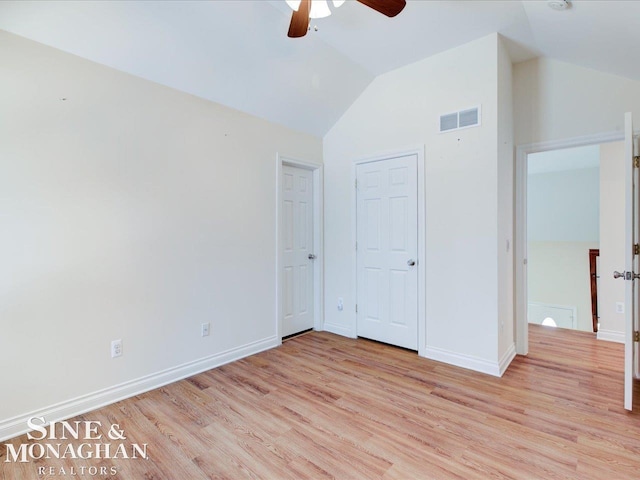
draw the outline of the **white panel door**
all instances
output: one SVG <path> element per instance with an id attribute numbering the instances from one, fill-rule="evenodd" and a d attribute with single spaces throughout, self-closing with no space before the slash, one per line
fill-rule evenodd
<path id="1" fill-rule="evenodd" d="M 356 196 L 357 210 L 357 335 L 414 350 L 418 349 L 417 240 L 417 155 L 411 155 L 361 164 L 357 166 Z"/>
<path id="2" fill-rule="evenodd" d="M 313 328 L 314 324 L 314 273 L 313 264 L 314 260 L 313 229 L 313 175 L 312 171 L 296 167 L 283 165 L 282 170 L 282 219 L 281 223 L 283 252 L 282 291 L 282 329 L 281 333 L 283 337 Z"/>
<path id="3" fill-rule="evenodd" d="M 638 308 L 640 304 L 638 300 L 638 282 L 634 277 L 640 271 L 638 257 L 634 252 L 634 244 L 640 242 L 638 214 L 639 215 L 638 169 L 634 167 L 634 147 L 632 113 L 626 113 L 625 118 L 625 273 L 625 356 L 625 392 L 624 405 L 626 410 L 633 410 L 633 387 L 634 377 L 637 372 L 636 344 L 633 333 L 638 330 Z"/>

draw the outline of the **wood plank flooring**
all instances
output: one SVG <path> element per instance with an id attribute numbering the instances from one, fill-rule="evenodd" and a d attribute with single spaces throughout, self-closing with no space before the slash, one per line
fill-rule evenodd
<path id="1" fill-rule="evenodd" d="M 592 334 L 530 326 L 530 356 L 517 357 L 501 379 L 426 360 L 411 352 L 361 339 L 357 340 L 316 332 L 290 339 L 282 346 L 101 409 L 77 418 L 118 424 L 127 434 L 126 442 L 147 443 L 150 460 L 132 459 L 41 460 L 25 464 L 5 463 L 7 449 L 0 447 L 2 479 L 82 478 L 145 479 L 299 479 L 308 478 L 371 479 L 639 479 L 640 470 L 640 404 L 632 415 L 623 409 L 623 345 L 597 341 Z M 106 467 L 108 475 L 79 475 L 80 467 Z M 55 475 L 38 475 L 37 467 L 53 467 Z M 17 446 L 28 441 L 24 435 L 9 442 Z M 68 476 L 57 475 L 63 466 Z M 73 466 L 77 476 L 68 475 Z"/>

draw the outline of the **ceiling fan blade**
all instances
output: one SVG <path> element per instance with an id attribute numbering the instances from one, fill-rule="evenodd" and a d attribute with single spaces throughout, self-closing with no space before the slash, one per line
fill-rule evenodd
<path id="1" fill-rule="evenodd" d="M 357 0 L 361 3 L 389 17 L 394 17 L 402 11 L 406 5 L 406 0 Z"/>
<path id="2" fill-rule="evenodd" d="M 308 30 L 309 24 L 309 16 L 311 5 L 311 0 L 302 0 L 297 11 L 293 12 L 288 33 L 288 37 L 293 38 L 297 38 L 305 36 Z"/>

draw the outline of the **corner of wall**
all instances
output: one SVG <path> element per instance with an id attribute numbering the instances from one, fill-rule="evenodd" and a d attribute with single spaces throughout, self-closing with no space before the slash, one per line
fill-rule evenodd
<path id="1" fill-rule="evenodd" d="M 495 362 L 458 352 L 431 346 L 426 346 L 424 354 L 425 358 L 436 361 L 490 375 L 500 377 L 506 369 L 513 357 L 500 362 Z M 512 355 L 515 356 L 515 348 Z"/>
<path id="2" fill-rule="evenodd" d="M 498 365 L 499 373 L 500 378 L 504 374 L 516 355 L 515 343 L 511 343 L 501 357 Z"/>
<path id="3" fill-rule="evenodd" d="M 497 140 L 498 186 L 498 231 L 497 235 L 498 267 L 498 347 L 498 357 L 502 358 L 511 351 L 515 355 L 514 335 L 515 319 L 514 311 L 515 307 L 515 273 L 514 250 L 515 226 L 515 156 L 513 122 L 513 66 L 503 38 L 498 34 L 497 54 L 498 58 L 497 85 L 498 121 Z"/>

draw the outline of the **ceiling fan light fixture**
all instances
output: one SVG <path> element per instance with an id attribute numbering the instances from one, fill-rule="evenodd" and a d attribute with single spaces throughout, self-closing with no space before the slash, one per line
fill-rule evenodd
<path id="1" fill-rule="evenodd" d="M 327 17 L 331 15 L 331 11 L 327 2 L 327 0 L 311 0 L 311 8 L 310 12 L 309 17 L 314 19 Z M 300 7 L 301 0 L 286 0 L 287 5 L 293 10 L 297 12 Z M 338 7 L 342 5 L 345 0 L 333 0 L 334 7 Z"/>
<path id="2" fill-rule="evenodd" d="M 331 11 L 328 5 L 327 0 L 312 0 L 310 14 L 310 18 L 314 19 L 323 18 L 327 17 L 331 15 Z"/>
<path id="3" fill-rule="evenodd" d="M 301 0 L 285 0 L 288 6 L 294 11 L 298 11 L 298 10 L 300 6 Z"/>

